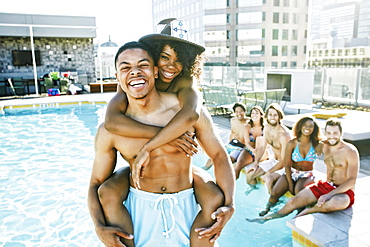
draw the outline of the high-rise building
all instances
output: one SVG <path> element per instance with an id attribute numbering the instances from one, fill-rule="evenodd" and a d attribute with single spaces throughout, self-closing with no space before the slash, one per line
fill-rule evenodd
<path id="1" fill-rule="evenodd" d="M 369 55 L 370 49 L 370 0 L 313 0 L 311 13 L 312 24 L 310 30 L 308 65 L 310 67 L 368 67 L 370 64 L 370 59 Z"/>
<path id="2" fill-rule="evenodd" d="M 358 20 L 358 38 L 363 38 L 370 39 L 370 0 L 362 0 L 362 2 L 360 4 L 359 16 Z"/>
<path id="3" fill-rule="evenodd" d="M 308 1 L 294 0 L 200 0 L 153 0 L 153 12 L 154 24 L 163 19 L 173 17 L 187 21 L 193 41 L 205 45 L 209 65 L 253 66 L 283 68 L 288 67 L 305 67 L 308 14 Z"/>

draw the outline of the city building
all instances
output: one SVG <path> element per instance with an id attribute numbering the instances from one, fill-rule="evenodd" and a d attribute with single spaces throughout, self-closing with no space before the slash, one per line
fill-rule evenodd
<path id="1" fill-rule="evenodd" d="M 310 30 L 309 48 L 308 57 L 308 67 L 370 67 L 370 0 L 355 1 L 351 0 L 313 0 L 312 5 L 312 24 Z"/>
<path id="2" fill-rule="evenodd" d="M 153 14 L 154 24 L 163 19 L 173 17 L 187 21 L 193 41 L 206 46 L 207 65 L 214 66 L 248 67 L 301 68 L 305 67 L 308 17 L 308 1 L 290 0 L 225 0 L 221 1 L 207 0 L 153 0 Z"/>

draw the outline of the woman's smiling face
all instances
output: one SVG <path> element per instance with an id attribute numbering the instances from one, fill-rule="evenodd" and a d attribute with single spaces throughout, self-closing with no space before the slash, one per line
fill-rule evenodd
<path id="1" fill-rule="evenodd" d="M 165 45 L 162 50 L 159 57 L 157 64 L 159 72 L 159 77 L 163 82 L 168 83 L 172 82 L 173 79 L 182 72 L 183 68 L 183 67 L 182 63 L 178 61 L 177 55 L 175 51 L 168 45 Z"/>

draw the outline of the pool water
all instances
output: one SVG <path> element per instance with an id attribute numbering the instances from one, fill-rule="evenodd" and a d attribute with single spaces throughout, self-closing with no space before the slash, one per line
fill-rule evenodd
<path id="1" fill-rule="evenodd" d="M 93 145 L 95 132 L 99 124 L 103 121 L 106 105 L 89 105 L 48 108 L 28 108 L 5 111 L 0 117 L 1 128 L 0 135 L 0 246 L 104 246 L 97 237 L 87 207 L 87 191 L 94 154 Z M 236 199 L 237 210 L 227 225 L 218 241 L 220 246 L 232 247 L 251 246 L 292 246 L 291 232 L 285 223 L 289 217 L 268 222 L 262 225 L 248 222 L 244 218 L 255 218 L 266 203 L 268 195 L 264 186 L 260 186 L 259 190 L 253 191 L 249 196 L 245 196 L 245 178 L 243 174 L 237 182 Z M 205 155 L 198 155 L 194 160 L 195 164 L 203 165 L 206 159 Z M 121 160 L 117 166 L 125 165 Z"/>

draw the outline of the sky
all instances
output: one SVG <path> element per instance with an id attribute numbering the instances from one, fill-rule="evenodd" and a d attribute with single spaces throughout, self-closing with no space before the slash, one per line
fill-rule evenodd
<path id="1" fill-rule="evenodd" d="M 100 41 L 100 44 L 108 41 L 110 35 L 111 41 L 120 46 L 129 41 L 137 40 L 142 36 L 148 34 L 153 33 L 152 14 L 152 0 L 89 0 L 65 0 L 61 1 L 49 0 L 11 0 L 9 1 L 2 1 L 1 5 L 0 12 L 11 13 L 36 14 L 76 16 L 92 16 L 96 17 L 97 33 L 97 37 L 94 42 Z"/>

